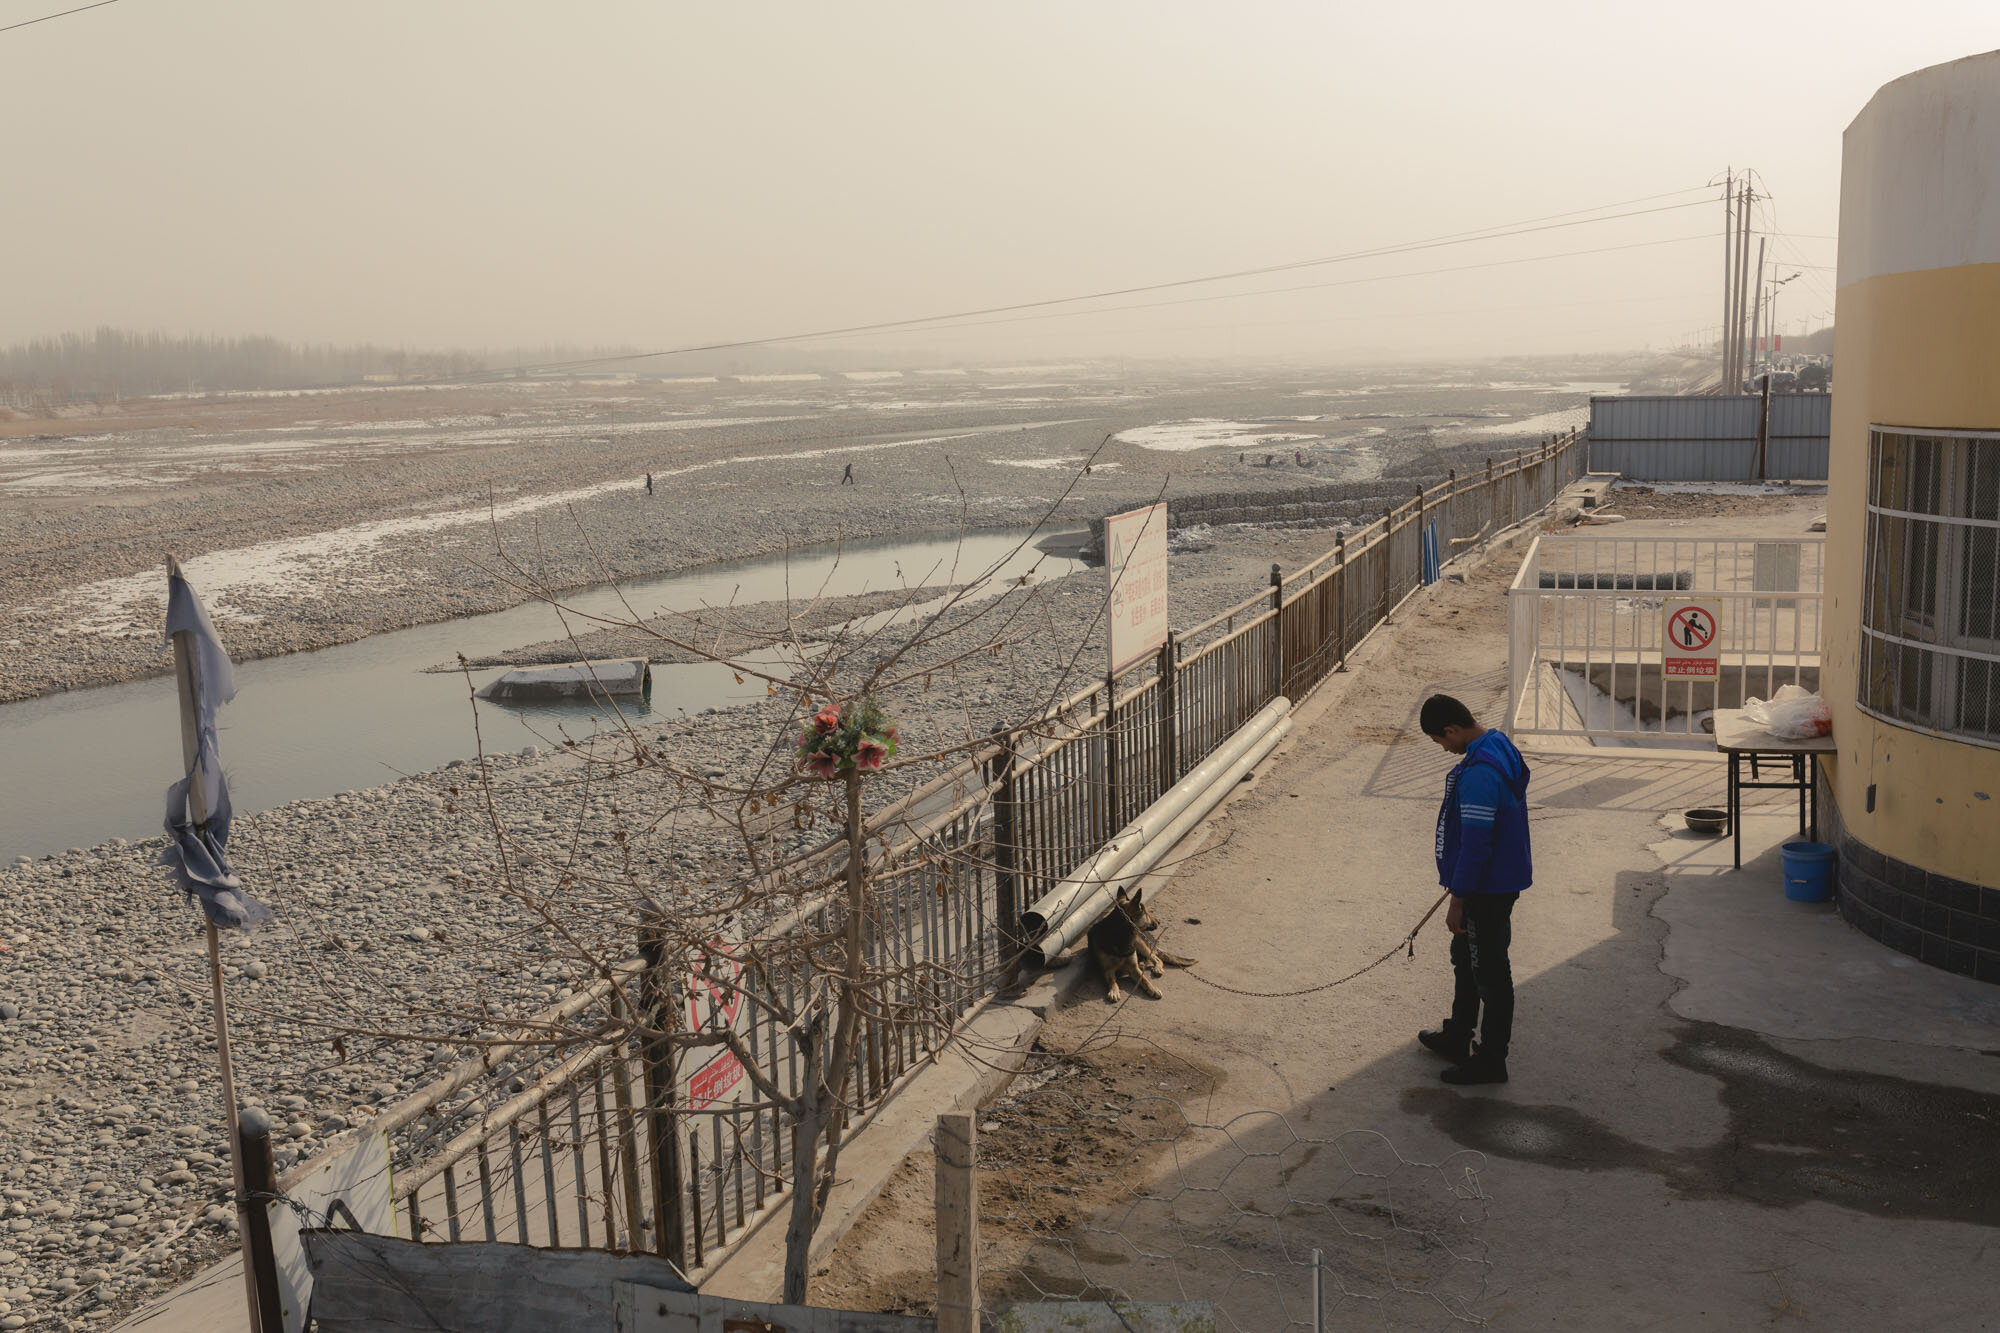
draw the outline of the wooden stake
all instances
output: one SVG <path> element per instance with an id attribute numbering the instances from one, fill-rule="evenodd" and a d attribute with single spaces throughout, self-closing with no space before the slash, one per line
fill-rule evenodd
<path id="1" fill-rule="evenodd" d="M 978 1333 L 979 1325 L 976 1133 L 974 1117 L 962 1114 L 939 1115 L 936 1126 L 935 1207 L 937 1270 L 936 1326 L 939 1333 Z"/>

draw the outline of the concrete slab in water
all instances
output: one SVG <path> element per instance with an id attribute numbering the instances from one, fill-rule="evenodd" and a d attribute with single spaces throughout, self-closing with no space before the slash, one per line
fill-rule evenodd
<path id="1" fill-rule="evenodd" d="M 479 690 L 478 697 L 507 702 L 546 702 L 574 699 L 635 696 L 645 693 L 650 685 L 650 667 L 645 657 L 568 663 L 512 670 Z"/>

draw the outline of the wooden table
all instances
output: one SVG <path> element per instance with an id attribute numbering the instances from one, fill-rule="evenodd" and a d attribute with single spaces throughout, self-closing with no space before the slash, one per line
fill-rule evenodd
<path id="1" fill-rule="evenodd" d="M 1802 740 L 1779 739 L 1749 720 L 1740 709 L 1718 709 L 1714 714 L 1714 738 L 1717 749 L 1729 760 L 1726 811 L 1734 848 L 1734 865 L 1741 866 L 1741 836 L 1740 821 L 1742 792 L 1747 789 L 1795 789 L 1799 792 L 1801 833 L 1817 840 L 1817 804 L 1812 755 L 1835 752 L 1835 741 L 1831 735 Z M 1762 781 L 1758 765 L 1764 760 L 1786 763 L 1790 774 L 1782 781 Z M 1745 782 L 1741 774 L 1742 762 L 1747 756 L 1751 760 L 1752 780 Z"/>

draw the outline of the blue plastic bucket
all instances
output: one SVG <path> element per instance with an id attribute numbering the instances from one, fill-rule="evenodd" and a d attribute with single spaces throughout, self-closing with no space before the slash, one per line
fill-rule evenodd
<path id="1" fill-rule="evenodd" d="M 1832 898 L 1835 852 L 1833 846 L 1814 842 L 1801 841 L 1782 845 L 1780 849 L 1786 897 L 1792 901 L 1813 903 L 1826 902 Z"/>

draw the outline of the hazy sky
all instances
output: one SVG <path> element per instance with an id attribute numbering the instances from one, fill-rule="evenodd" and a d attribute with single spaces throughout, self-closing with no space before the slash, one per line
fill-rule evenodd
<path id="1" fill-rule="evenodd" d="M 1687 203 L 1727 167 L 1754 166 L 1774 196 L 1777 258 L 1831 266 L 1842 129 L 1880 84 L 1911 70 L 2000 46 L 2000 6 L 1989 0 L 1827 3 L 1746 10 L 1735 3 L 1143 3 L 683 4 L 618 0 L 126 0 L 0 35 L 0 118 L 5 125 L 0 342 L 99 325 L 415 345 L 688 344 L 927 315 L 1287 263 L 1685 190 L 1632 208 Z M 1669 344 L 1719 319 L 1720 204 L 1111 302 L 1124 305 L 1311 282 L 1317 290 L 871 339 L 842 347 L 1018 359 L 1103 353 L 1337 356 L 1363 349 L 1401 355 L 1599 350 Z M 1790 283 L 1779 313 L 1787 326 L 1832 311 L 1830 268 Z M 1352 279 L 1654 241 L 1612 253 L 1357 284 Z M 64 8 L 75 0 L 0 0 L 0 26 Z"/>

